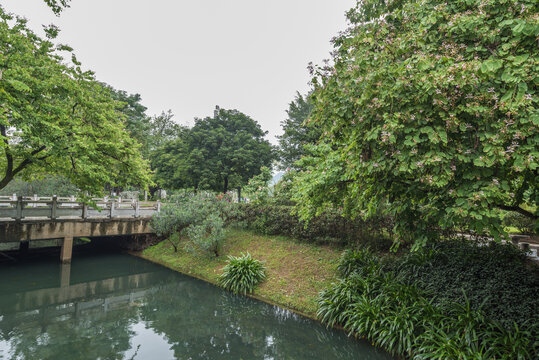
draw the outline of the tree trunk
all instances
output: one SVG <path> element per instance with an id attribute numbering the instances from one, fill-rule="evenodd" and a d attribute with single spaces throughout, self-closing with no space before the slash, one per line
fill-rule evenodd
<path id="1" fill-rule="evenodd" d="M 9 183 L 13 178 L 12 176 L 6 175 L 0 182 L 0 189 L 2 189 L 8 185 Z"/>
<path id="2" fill-rule="evenodd" d="M 227 175 L 224 179 L 224 186 L 223 193 L 225 193 L 226 194 L 228 190 L 228 177 Z"/>
<path id="3" fill-rule="evenodd" d="M 174 253 L 177 253 L 178 249 L 177 245 L 173 242 L 175 241 L 170 240 L 170 235 L 167 239 L 169 243 L 173 246 L 174 250 Z"/>

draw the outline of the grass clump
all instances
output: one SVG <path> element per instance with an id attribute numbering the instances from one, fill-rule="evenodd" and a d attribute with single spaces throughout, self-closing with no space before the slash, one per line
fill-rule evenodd
<path id="1" fill-rule="evenodd" d="M 264 264 L 258 260 L 252 258 L 249 253 L 245 254 L 242 253 L 242 255 L 237 257 L 229 255 L 227 265 L 223 268 L 223 272 L 219 279 L 219 283 L 226 289 L 238 294 L 242 294 L 253 293 L 256 286 L 260 283 L 265 280 L 266 276 Z"/>
<path id="2" fill-rule="evenodd" d="M 378 258 L 373 256 L 369 248 L 362 248 L 364 249 L 356 250 L 348 249 L 344 251 L 339 261 L 337 268 L 339 275 L 343 278 L 347 278 L 353 273 L 359 272 L 368 274 L 376 270 L 379 263 Z"/>
<path id="3" fill-rule="evenodd" d="M 529 309 L 536 309 L 538 288 L 536 267 L 528 263 L 519 251 L 510 245 L 492 244 L 483 246 L 467 241 L 449 241 L 440 243 L 429 249 L 394 258 L 376 256 L 366 249 L 355 252 L 345 252 L 338 267 L 342 278 L 320 294 L 318 301 L 318 317 L 329 325 L 340 324 L 350 333 L 367 338 L 374 344 L 399 357 L 414 359 L 526 359 L 537 358 L 539 348 L 537 314 Z M 511 264 L 502 267 L 502 262 Z"/>

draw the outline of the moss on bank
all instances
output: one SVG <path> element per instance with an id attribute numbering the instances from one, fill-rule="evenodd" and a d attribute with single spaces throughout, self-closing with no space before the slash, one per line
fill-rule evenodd
<path id="1" fill-rule="evenodd" d="M 269 302 L 295 310 L 311 317 L 315 317 L 317 308 L 316 299 L 319 292 L 328 288 L 330 284 L 336 280 L 336 267 L 341 250 L 330 247 L 300 243 L 288 238 L 276 236 L 265 236 L 257 235 L 251 232 L 238 230 L 229 230 L 221 250 L 221 256 L 216 258 L 184 251 L 182 247 L 175 253 L 173 248 L 166 240 L 147 249 L 138 255 L 146 259 L 163 265 L 172 269 L 207 281 L 216 284 L 222 268 L 226 263 L 226 255 L 239 255 L 248 251 L 256 259 L 264 261 L 267 269 L 267 280 L 255 290 L 254 297 Z"/>

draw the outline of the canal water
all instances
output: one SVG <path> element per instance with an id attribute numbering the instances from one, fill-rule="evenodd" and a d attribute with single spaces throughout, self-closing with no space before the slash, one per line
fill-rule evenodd
<path id="1" fill-rule="evenodd" d="M 341 331 L 330 329 L 316 322 L 280 308 L 242 296 L 236 296 L 208 283 L 177 273 L 160 266 L 132 256 L 120 254 L 102 254 L 74 257 L 72 265 L 61 265 L 56 258 L 42 259 L 13 264 L 0 264 L 0 359 L 147 359 L 151 360 L 172 359 L 310 359 L 324 359 L 391 359 L 388 355 L 364 342 L 348 337 Z"/>

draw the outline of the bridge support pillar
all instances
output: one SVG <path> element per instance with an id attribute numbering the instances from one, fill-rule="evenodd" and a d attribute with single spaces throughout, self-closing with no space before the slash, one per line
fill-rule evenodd
<path id="1" fill-rule="evenodd" d="M 73 238 L 72 236 L 69 236 L 65 237 L 62 244 L 61 253 L 60 259 L 62 263 L 67 263 L 71 262 L 72 254 L 73 242 Z"/>
<path id="2" fill-rule="evenodd" d="M 29 249 L 29 241 L 21 241 L 19 244 L 19 255 L 22 259 L 23 258 L 26 256 L 27 256 Z"/>
<path id="3" fill-rule="evenodd" d="M 69 263 L 63 263 L 62 265 L 61 263 L 60 276 L 60 284 L 61 288 L 69 287 L 70 283 L 70 278 L 71 264 Z"/>

